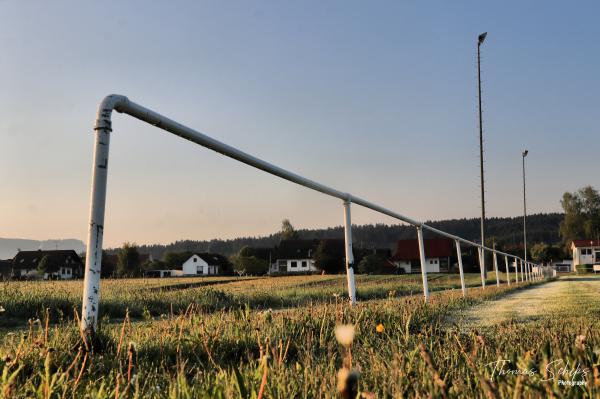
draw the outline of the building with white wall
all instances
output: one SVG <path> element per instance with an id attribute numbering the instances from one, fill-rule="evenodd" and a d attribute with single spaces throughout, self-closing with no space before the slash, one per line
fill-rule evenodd
<path id="1" fill-rule="evenodd" d="M 289 273 L 303 273 L 318 272 L 319 270 L 315 265 L 313 257 L 315 251 L 319 244 L 320 240 L 315 240 L 296 239 L 294 240 L 282 240 L 276 250 L 276 260 L 270 265 L 269 274 L 273 274 L 280 273 L 284 274 Z"/>
<path id="2" fill-rule="evenodd" d="M 228 268 L 229 261 L 223 256 L 219 254 L 207 253 L 195 253 L 185 262 L 184 262 L 181 268 L 181 275 L 177 270 L 171 275 L 192 276 L 201 276 L 216 275 L 225 272 Z"/>
<path id="3" fill-rule="evenodd" d="M 450 272 L 450 258 L 453 252 L 453 245 L 450 240 L 441 238 L 424 239 L 425 253 L 425 270 L 430 273 Z M 421 273 L 421 267 L 419 245 L 417 239 L 406 239 L 397 241 L 396 250 L 390 261 L 401 271 L 405 273 Z"/>
<path id="4" fill-rule="evenodd" d="M 571 245 L 571 249 L 573 254 L 573 264 L 575 268 L 577 265 L 592 264 L 600 264 L 600 240 L 574 240 Z"/>
<path id="5" fill-rule="evenodd" d="M 12 274 L 14 277 L 32 279 L 38 278 L 45 279 L 72 279 L 82 275 L 83 263 L 81 259 L 74 250 L 38 250 L 36 251 L 20 251 L 15 257 L 12 262 L 13 263 Z"/>

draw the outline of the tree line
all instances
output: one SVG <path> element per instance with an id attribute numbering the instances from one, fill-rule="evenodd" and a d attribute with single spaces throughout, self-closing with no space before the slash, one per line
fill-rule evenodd
<path id="1" fill-rule="evenodd" d="M 152 255 L 153 259 L 162 259 L 168 252 L 211 252 L 229 256 L 236 255 L 244 246 L 270 248 L 277 246 L 282 238 L 283 230 L 261 237 L 246 237 L 224 240 L 217 239 L 200 241 L 192 240 L 181 240 L 168 244 L 138 245 L 139 252 Z M 354 247 L 359 248 L 383 248 L 394 249 L 397 240 L 416 238 L 416 230 L 411 226 L 396 224 L 390 225 L 382 224 L 353 225 Z M 528 229 L 528 241 L 533 243 L 542 242 L 552 245 L 562 244 L 562 238 L 559 227 L 564 217 L 562 213 L 530 214 L 527 219 Z M 510 246 L 519 246 L 523 241 L 522 217 L 487 219 L 487 235 L 490 239 L 489 244 L 493 241 L 499 244 Z M 475 218 L 426 222 L 431 226 L 473 241 L 478 241 L 480 236 L 480 219 Z M 295 230 L 298 238 L 309 239 L 343 238 L 343 226 L 321 229 L 301 229 Z M 106 250 L 110 254 L 117 254 L 119 247 Z M 434 238 L 432 234 L 425 232 L 425 238 Z"/>
<path id="2" fill-rule="evenodd" d="M 195 241 L 185 240 L 165 245 L 137 245 L 127 242 L 120 248 L 107 250 L 105 254 L 117 254 L 117 265 L 103 265 L 103 274 L 108 273 L 115 276 L 140 276 L 145 270 L 178 268 L 195 252 L 213 252 L 228 256 L 231 262 L 229 272 L 260 274 L 268 269 L 267 261 L 257 256 L 253 248 L 275 248 L 282 239 L 322 239 L 313 256 L 318 268 L 327 272 L 337 272 L 344 269 L 342 254 L 324 239 L 343 238 L 342 226 L 324 229 L 304 229 L 296 230 L 288 219 L 283 219 L 280 231 L 264 237 L 247 237 L 228 240 Z M 600 239 L 600 193 L 590 185 L 573 192 L 565 192 L 561 200 L 564 213 L 533 214 L 527 217 L 528 258 L 541 263 L 570 257 L 570 242 L 577 239 Z M 416 238 L 415 227 L 403 225 L 370 224 L 353 226 L 354 249 L 375 248 L 393 249 L 397 240 Z M 523 256 L 523 240 L 522 217 L 487 219 L 487 245 L 515 255 Z M 430 226 L 478 242 L 480 223 L 479 218 L 427 222 Z M 380 255 L 364 256 L 365 264 L 356 264 L 359 272 L 376 272 L 381 269 L 384 260 Z M 139 252 L 150 254 L 156 260 L 141 262 Z M 435 237 L 426 231 L 425 238 Z M 41 270 L 46 267 L 42 261 Z"/>

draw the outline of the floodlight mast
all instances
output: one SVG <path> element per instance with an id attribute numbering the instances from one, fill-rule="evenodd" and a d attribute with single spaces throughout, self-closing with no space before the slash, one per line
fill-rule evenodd
<path id="1" fill-rule="evenodd" d="M 481 221 L 480 223 L 481 245 L 485 247 L 485 207 L 484 168 L 483 135 L 482 108 L 481 83 L 481 72 L 480 49 L 481 46 L 484 42 L 487 35 L 487 31 L 478 36 L 477 51 L 477 61 L 478 83 L 478 104 L 479 126 L 479 135 L 480 175 L 481 205 Z M 483 279 L 487 278 L 487 272 L 485 264 L 485 252 L 482 252 L 480 261 L 481 273 Z"/>
<path id="2" fill-rule="evenodd" d="M 95 140 L 92 173 L 92 184 L 90 208 L 90 218 L 87 242 L 87 252 L 84 279 L 81 330 L 87 334 L 94 334 L 98 318 L 103 235 L 110 134 L 112 130 L 111 116 L 113 110 L 124 113 L 226 156 L 294 183 L 342 200 L 344 207 L 347 273 L 350 304 L 354 302 L 356 297 L 351 240 L 350 204 L 360 205 L 417 227 L 421 231 L 426 230 L 461 243 L 487 250 L 516 259 L 521 259 L 516 256 L 492 249 L 486 248 L 482 245 L 445 232 L 348 193 L 340 191 L 281 168 L 212 138 L 131 101 L 127 97 L 119 95 L 109 95 L 100 104 L 95 125 Z M 423 275 L 423 285 L 425 300 L 429 298 L 426 275 Z M 425 268 L 423 263 L 421 270 L 425 273 Z M 420 243 L 423 250 L 424 244 Z"/>

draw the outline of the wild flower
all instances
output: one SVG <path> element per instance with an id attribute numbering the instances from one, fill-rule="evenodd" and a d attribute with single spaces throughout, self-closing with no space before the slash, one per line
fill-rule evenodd
<path id="1" fill-rule="evenodd" d="M 5 308 L 4 307 L 0 305 L 0 313 L 1 313 L 5 312 Z"/>
<path id="2" fill-rule="evenodd" d="M 132 352 L 136 352 L 137 350 L 137 344 L 135 342 L 131 341 L 130 341 L 128 346 L 128 350 Z"/>
<path id="3" fill-rule="evenodd" d="M 585 335 L 578 335 L 575 340 L 575 347 L 581 350 L 583 350 L 585 349 L 586 337 Z"/>
<path id="4" fill-rule="evenodd" d="M 379 323 L 376 327 L 376 332 L 379 333 L 383 333 L 384 331 L 384 327 L 382 323 Z"/>
<path id="5" fill-rule="evenodd" d="M 348 348 L 352 343 L 354 339 L 355 334 L 355 330 L 353 325 L 339 325 L 335 327 L 335 336 L 337 341 L 342 345 Z"/>

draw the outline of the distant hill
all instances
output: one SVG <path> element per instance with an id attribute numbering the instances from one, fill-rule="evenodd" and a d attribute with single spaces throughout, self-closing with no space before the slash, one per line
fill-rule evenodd
<path id="1" fill-rule="evenodd" d="M 182 240 L 170 244 L 144 245 L 139 248 L 140 253 L 149 253 L 156 259 L 160 259 L 167 252 L 181 252 L 185 251 L 206 252 L 214 252 L 229 256 L 235 253 L 244 246 L 263 247 L 272 247 L 278 244 L 280 237 L 278 232 L 268 236 L 258 237 L 245 237 L 227 240 L 215 239 L 207 241 Z M 377 224 L 353 226 L 353 240 L 356 248 L 393 248 L 397 239 L 415 238 L 417 234 L 413 226 Z M 552 213 L 550 214 L 536 214 L 528 216 L 527 223 L 528 243 L 545 242 L 549 244 L 560 244 L 559 226 L 564 217 L 564 214 Z M 488 239 L 494 237 L 497 243 L 509 246 L 517 246 L 522 243 L 523 235 L 523 221 L 521 216 L 510 218 L 491 218 L 487 220 L 486 230 Z M 426 222 L 431 226 L 473 241 L 478 241 L 480 236 L 480 219 L 457 219 Z M 340 225 L 332 228 L 299 230 L 300 237 L 308 239 L 317 238 L 343 238 L 343 229 Z M 109 249 L 108 253 L 116 253 L 116 249 Z M 430 233 L 425 233 L 425 237 L 432 237 Z"/>
<path id="2" fill-rule="evenodd" d="M 77 253 L 84 252 L 85 245 L 81 240 L 75 239 L 40 240 L 19 239 L 7 238 L 0 238 L 0 259 L 11 259 L 16 255 L 19 250 L 35 250 L 39 249 L 46 250 L 60 249 L 62 250 L 71 249 L 76 251 Z"/>

